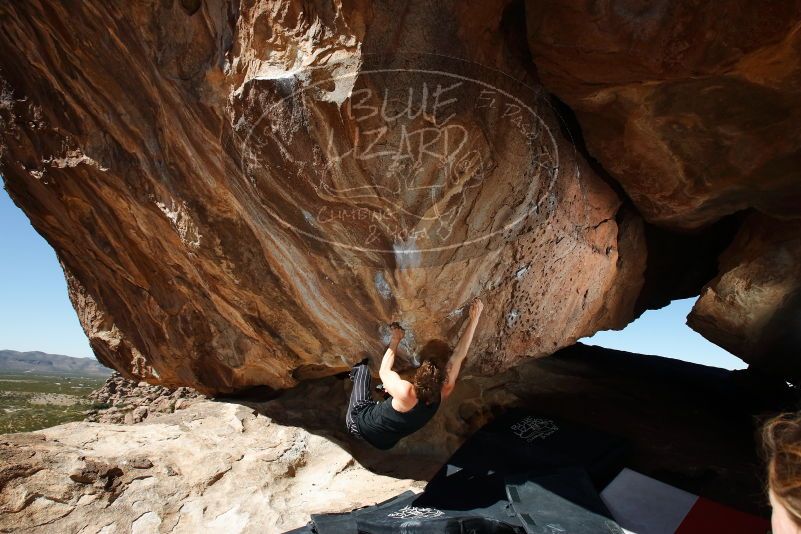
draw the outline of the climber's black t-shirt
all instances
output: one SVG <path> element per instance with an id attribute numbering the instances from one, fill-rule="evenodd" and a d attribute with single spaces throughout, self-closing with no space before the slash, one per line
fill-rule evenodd
<path id="1" fill-rule="evenodd" d="M 377 448 L 385 450 L 391 448 L 402 438 L 415 432 L 424 426 L 433 416 L 441 403 L 437 402 L 427 405 L 420 400 L 409 412 L 399 412 L 392 407 L 392 399 L 390 395 L 387 399 L 378 403 L 369 405 L 359 412 L 356 418 L 358 429 L 360 433 L 366 441 Z"/>

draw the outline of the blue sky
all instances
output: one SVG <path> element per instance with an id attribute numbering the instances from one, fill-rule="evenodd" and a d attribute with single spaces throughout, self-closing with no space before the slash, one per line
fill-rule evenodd
<path id="1" fill-rule="evenodd" d="M 663 356 L 701 364 L 730 369 L 743 369 L 748 367 L 743 361 L 709 341 L 686 325 L 686 319 L 696 299 L 689 298 L 673 301 L 667 306 L 658 310 L 648 310 L 639 318 L 620 331 L 601 331 L 591 337 L 580 339 L 582 343 L 644 354 Z"/>
<path id="2" fill-rule="evenodd" d="M 92 357 L 92 352 L 67 296 L 66 282 L 53 250 L 31 226 L 27 218 L 12 202 L 6 191 L 1 189 L 0 196 L 0 290 L 2 301 L 0 308 L 0 348 L 24 351 L 34 350 L 80 357 Z M 589 344 L 646 354 L 660 355 L 729 369 L 746 367 L 742 361 L 708 341 L 685 325 L 685 320 L 695 299 L 676 300 L 665 308 L 646 312 L 622 331 L 604 331 L 582 341 Z"/>
<path id="3" fill-rule="evenodd" d="M 50 353 L 81 357 L 91 357 L 92 352 L 67 295 L 66 284 L 63 273 L 52 248 L 32 227 L 23 212 L 16 207 L 4 189 L 0 189 L 0 285 L 1 302 L 0 309 L 0 349 L 27 351 L 37 350 Z"/>

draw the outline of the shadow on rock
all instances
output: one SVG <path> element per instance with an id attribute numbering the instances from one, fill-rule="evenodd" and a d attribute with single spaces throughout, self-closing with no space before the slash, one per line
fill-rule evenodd
<path id="1" fill-rule="evenodd" d="M 301 427 L 310 432 L 325 437 L 348 451 L 362 465 L 375 473 L 400 478 L 428 480 L 449 456 L 450 451 L 446 446 L 432 447 L 429 439 L 420 440 L 418 436 L 407 437 L 392 450 L 380 451 L 350 435 L 345 428 L 345 412 L 353 383 L 347 378 L 328 377 L 305 382 L 292 389 L 281 392 L 276 392 L 267 388 L 252 388 L 234 395 L 215 398 L 220 401 L 237 403 L 250 407 L 281 425 Z M 381 400 L 381 396 L 374 391 L 374 400 Z"/>
<path id="2" fill-rule="evenodd" d="M 764 418 L 780 411 L 792 409 L 796 401 L 792 388 L 752 371 L 729 371 L 660 357 L 639 355 L 577 344 L 546 358 L 529 361 L 493 377 L 468 377 L 461 380 L 451 397 L 424 429 L 406 438 L 390 451 L 379 451 L 349 435 L 345 428 L 345 413 L 352 385 L 350 379 L 333 377 L 311 380 L 283 393 L 256 389 L 218 400 L 241 403 L 283 425 L 298 426 L 333 441 L 351 453 L 358 462 L 375 473 L 400 478 L 427 480 L 473 432 L 513 406 L 544 415 L 569 420 L 627 439 L 632 448 L 626 466 L 683 489 L 750 512 L 764 515 L 767 510 L 763 495 L 763 468 L 758 455 L 757 429 Z"/>

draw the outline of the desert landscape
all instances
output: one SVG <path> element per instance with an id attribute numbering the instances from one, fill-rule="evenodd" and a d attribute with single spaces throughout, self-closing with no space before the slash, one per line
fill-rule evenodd
<path id="1" fill-rule="evenodd" d="M 86 411 L 92 409 L 95 403 L 87 396 L 102 385 L 112 371 L 98 364 L 83 359 L 40 353 L 22 353 L 14 351 L 0 351 L 0 433 L 24 432 L 45 428 L 67 422 L 83 420 Z"/>

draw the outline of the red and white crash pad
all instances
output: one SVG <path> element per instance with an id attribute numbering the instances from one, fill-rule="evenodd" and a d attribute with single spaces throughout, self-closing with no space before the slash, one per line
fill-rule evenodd
<path id="1" fill-rule="evenodd" d="M 707 534 L 719 532 L 729 534 L 766 534 L 770 528 L 770 522 L 766 519 L 742 512 L 669 485 L 624 467 L 620 473 L 601 493 L 601 498 L 615 520 L 626 532 L 635 534 Z"/>

